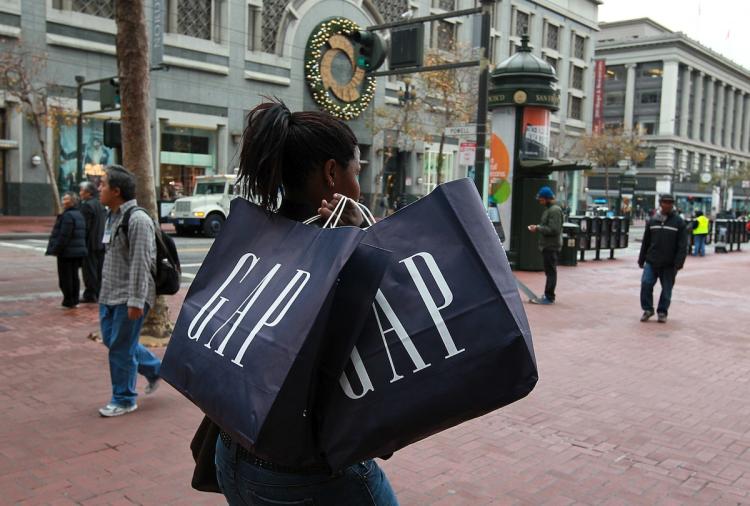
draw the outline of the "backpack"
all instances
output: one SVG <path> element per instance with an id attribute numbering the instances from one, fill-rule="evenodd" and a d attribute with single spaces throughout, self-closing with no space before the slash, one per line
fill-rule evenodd
<path id="1" fill-rule="evenodd" d="M 155 223 L 156 265 L 156 271 L 151 273 L 154 279 L 156 292 L 157 295 L 172 295 L 178 292 L 180 287 L 181 271 L 180 263 L 176 246 L 173 239 L 168 235 L 163 233 L 159 225 Z M 145 212 L 148 216 L 148 212 L 143 207 L 132 207 L 125 212 L 119 227 L 122 228 L 126 239 L 128 239 L 129 221 L 131 215 L 134 211 L 139 210 Z"/>

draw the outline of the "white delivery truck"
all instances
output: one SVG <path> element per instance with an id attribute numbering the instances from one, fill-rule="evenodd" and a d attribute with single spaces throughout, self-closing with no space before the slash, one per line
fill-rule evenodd
<path id="1" fill-rule="evenodd" d="M 234 184 L 236 179 L 236 175 L 215 175 L 213 176 L 197 176 L 194 190 L 191 196 L 177 199 L 172 210 L 169 215 L 169 222 L 173 224 L 178 235 L 186 235 L 198 232 L 208 237 L 216 237 L 221 230 L 229 213 L 231 200 L 236 197 Z"/>

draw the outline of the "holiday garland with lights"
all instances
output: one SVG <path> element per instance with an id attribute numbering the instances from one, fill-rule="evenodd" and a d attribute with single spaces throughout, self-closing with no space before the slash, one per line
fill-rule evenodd
<path id="1" fill-rule="evenodd" d="M 320 65 L 327 44 L 331 36 L 339 34 L 348 37 L 361 28 L 353 21 L 343 18 L 331 18 L 319 24 L 312 33 L 307 45 L 305 57 L 305 76 L 315 101 L 322 109 L 339 118 L 349 120 L 356 118 L 367 108 L 374 95 L 376 87 L 376 80 L 372 77 L 366 75 L 359 98 L 355 101 L 350 103 L 338 102 L 324 85 Z"/>

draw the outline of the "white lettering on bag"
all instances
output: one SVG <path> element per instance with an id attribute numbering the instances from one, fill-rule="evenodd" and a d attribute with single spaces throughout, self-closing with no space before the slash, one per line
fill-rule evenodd
<path id="1" fill-rule="evenodd" d="M 231 362 L 243 368 L 242 360 L 248 347 L 263 327 L 274 327 L 283 319 L 292 304 L 310 279 L 310 272 L 299 270 L 257 322 L 245 339 L 236 356 Z M 201 337 L 207 325 L 230 299 L 223 296 L 223 292 L 236 277 L 251 257 L 251 263 L 237 283 L 242 284 L 261 259 L 251 253 L 247 253 L 240 258 L 230 274 L 193 319 L 188 329 L 188 338 L 197 342 Z M 280 269 L 281 264 L 276 264 L 250 292 L 240 304 L 234 312 L 211 336 L 204 346 L 210 350 L 213 340 L 232 322 L 234 322 L 215 352 L 222 357 L 226 347 L 232 337 L 260 296 Z M 274 314 L 287 297 L 286 303 L 277 316 L 272 320 Z M 296 288 L 292 294 L 288 296 Z"/>
<path id="2" fill-rule="evenodd" d="M 364 366 L 356 346 L 355 346 L 351 354 L 351 358 L 355 372 L 359 380 L 362 385 L 363 389 L 361 394 L 355 394 L 345 371 L 342 374 L 339 379 L 339 383 L 346 396 L 355 400 L 361 398 L 370 391 L 375 391 L 371 380 Z"/>
<path id="3" fill-rule="evenodd" d="M 223 291 L 233 280 L 246 262 L 248 258 L 252 257 L 252 262 L 240 280 L 240 284 L 260 260 L 258 257 L 251 253 L 247 253 L 239 259 L 231 273 L 201 309 L 196 316 L 191 322 L 188 329 L 188 337 L 192 340 L 199 340 L 202 333 L 208 323 L 228 300 L 227 298 L 221 296 Z M 195 325 L 199 323 L 205 312 L 215 303 L 217 299 L 221 299 L 219 303 L 215 306 L 203 320 L 195 333 L 194 331 Z"/>
<path id="4" fill-rule="evenodd" d="M 297 270 L 297 272 L 292 280 L 287 285 L 283 291 L 257 323 L 245 340 L 235 358 L 231 361 L 242 368 L 241 361 L 248 347 L 262 327 L 275 327 L 284 317 L 292 304 L 296 299 L 301 291 L 310 279 L 310 273 L 302 270 Z M 298 282 L 299 284 L 291 297 L 287 300 L 286 304 L 273 321 L 269 320 L 278 307 L 284 300 L 292 289 Z"/>
<path id="5" fill-rule="evenodd" d="M 211 344 L 215 336 L 230 322 L 237 317 L 229 332 L 219 346 L 215 351 L 219 356 L 224 356 L 223 352 L 230 339 L 250 309 L 257 300 L 263 291 L 273 278 L 281 266 L 277 263 L 265 276 L 261 282 L 257 285 L 243 301 L 237 309 L 229 319 L 221 325 L 204 346 L 211 349 Z"/>
<path id="6" fill-rule="evenodd" d="M 453 295 L 433 256 L 426 252 L 419 252 L 400 261 L 408 271 L 443 343 L 447 353 L 445 360 L 464 352 L 465 348 L 458 349 L 441 314 L 453 301 Z M 415 373 L 430 366 L 421 356 L 403 324 L 382 292 L 378 289 L 373 306 L 374 314 L 393 375 L 389 383 L 393 383 L 405 377 L 396 370 L 385 334 L 394 331 L 416 368 L 411 372 Z M 346 396 L 355 400 L 361 398 L 369 392 L 375 390 L 356 346 L 350 356 L 356 374 L 363 387 L 362 393 L 356 395 L 344 371 L 341 376 L 339 382 Z M 442 303 L 438 304 L 435 297 L 431 294 L 423 277 L 416 264 L 416 258 L 421 258 L 440 292 Z M 382 313 L 390 327 L 385 329 L 380 314 Z"/>
<path id="7" fill-rule="evenodd" d="M 405 265 L 417 288 L 423 300 L 445 346 L 448 353 L 445 358 L 450 358 L 466 350 L 465 349 L 457 350 L 455 343 L 449 332 L 440 312 L 451 304 L 453 300 L 453 295 L 442 273 L 439 269 L 432 255 L 425 252 L 421 252 L 399 261 Z M 434 299 L 430 293 L 421 274 L 417 268 L 414 259 L 418 257 L 422 258 L 424 261 L 440 291 L 444 302 L 438 307 Z"/>
<path id="8" fill-rule="evenodd" d="M 396 315 L 391 306 L 380 290 L 378 290 L 375 299 L 376 303 L 372 306 L 388 359 L 393 373 L 393 378 L 389 381 L 392 383 L 403 378 L 403 376 L 398 374 L 395 369 L 391 354 L 387 343 L 386 336 L 388 332 L 394 331 L 410 357 L 416 368 L 412 371 L 415 373 L 430 366 L 432 364 L 426 364 L 417 350 L 401 322 Z M 377 311 L 376 304 L 380 307 L 386 317 L 392 326 L 391 328 L 384 329 Z"/>

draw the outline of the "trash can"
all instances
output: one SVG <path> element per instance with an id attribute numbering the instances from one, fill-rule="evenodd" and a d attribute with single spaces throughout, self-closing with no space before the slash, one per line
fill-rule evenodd
<path id="1" fill-rule="evenodd" d="M 616 216 L 611 218 L 610 248 L 611 249 L 616 249 L 620 247 L 620 241 L 622 218 L 621 216 Z"/>
<path id="2" fill-rule="evenodd" d="M 611 241 L 612 222 L 612 218 L 608 217 L 603 217 L 605 218 L 601 218 L 600 235 L 600 249 L 610 249 Z"/>
<path id="3" fill-rule="evenodd" d="M 627 216 L 622 218 L 621 226 L 620 235 L 619 247 L 623 249 L 628 248 L 629 242 L 630 217 Z"/>
<path id="4" fill-rule="evenodd" d="M 714 244 L 715 252 L 720 253 L 724 253 L 728 252 L 728 247 L 727 243 L 729 232 L 729 219 L 716 219 L 714 225 Z"/>
<path id="5" fill-rule="evenodd" d="M 577 266 L 578 241 L 579 225 L 573 223 L 568 222 L 563 223 L 562 232 L 562 247 L 560 255 L 559 264 L 565 266 Z"/>

